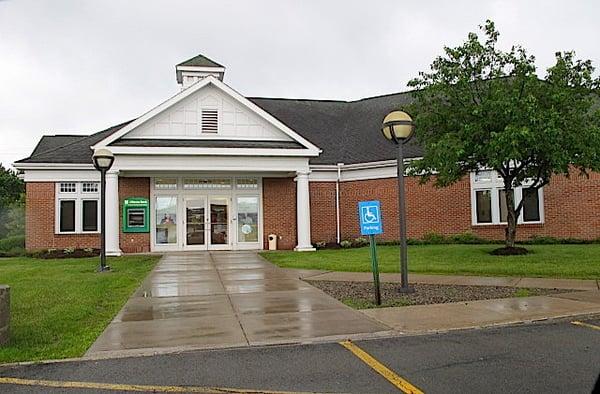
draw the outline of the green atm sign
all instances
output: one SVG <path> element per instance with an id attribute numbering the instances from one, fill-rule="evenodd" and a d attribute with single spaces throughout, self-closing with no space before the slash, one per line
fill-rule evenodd
<path id="1" fill-rule="evenodd" d="M 124 233 L 145 233 L 149 232 L 149 201 L 147 198 L 137 197 L 131 197 L 124 200 L 123 209 L 123 224 L 122 229 Z"/>

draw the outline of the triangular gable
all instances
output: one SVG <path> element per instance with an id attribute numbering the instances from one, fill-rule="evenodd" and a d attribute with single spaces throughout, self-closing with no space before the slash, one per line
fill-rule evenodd
<path id="1" fill-rule="evenodd" d="M 131 123 L 94 145 L 93 149 L 104 147 L 122 138 L 191 138 L 287 141 L 296 141 L 309 151 L 308 155 L 318 155 L 320 149 L 258 106 L 212 76 L 208 76 L 154 108 Z M 198 130 L 199 108 L 220 108 L 221 124 L 218 135 L 197 135 L 194 130 Z"/>

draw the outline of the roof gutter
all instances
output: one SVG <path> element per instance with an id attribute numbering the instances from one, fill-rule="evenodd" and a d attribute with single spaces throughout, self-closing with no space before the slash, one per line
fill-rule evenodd
<path id="1" fill-rule="evenodd" d="M 59 169 L 78 170 L 93 170 L 94 168 L 93 164 L 77 163 L 16 163 L 16 162 L 12 164 L 15 169 L 22 170 L 55 170 Z"/>
<path id="2" fill-rule="evenodd" d="M 344 171 L 349 170 L 370 169 L 374 168 L 395 167 L 397 164 L 397 160 L 393 159 L 394 160 L 389 160 L 381 161 L 360 163 L 350 164 L 345 164 L 341 163 Z M 334 165 L 310 165 L 310 169 L 316 171 L 337 171 L 340 164 L 340 163 Z M 405 159 L 405 162 L 408 162 L 422 159 L 422 157 L 411 158 Z"/>

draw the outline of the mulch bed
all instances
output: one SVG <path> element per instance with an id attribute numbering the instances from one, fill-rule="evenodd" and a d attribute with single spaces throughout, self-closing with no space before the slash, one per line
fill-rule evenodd
<path id="1" fill-rule="evenodd" d="M 374 290 L 373 283 L 369 282 L 321 281 L 306 281 L 312 285 L 322 290 L 331 296 L 356 309 L 397 306 L 420 305 L 491 299 L 530 296 L 564 293 L 570 290 L 558 289 L 526 288 L 518 288 L 499 286 L 475 286 L 453 285 L 412 284 L 416 292 L 408 294 L 400 294 L 397 290 L 400 284 L 392 283 L 381 283 L 381 292 L 382 306 L 377 306 L 374 302 Z"/>

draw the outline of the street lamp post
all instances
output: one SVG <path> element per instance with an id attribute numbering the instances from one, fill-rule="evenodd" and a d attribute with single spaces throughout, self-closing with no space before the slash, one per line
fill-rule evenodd
<path id="1" fill-rule="evenodd" d="M 106 265 L 106 231 L 105 227 L 106 217 L 105 189 L 106 183 L 106 173 L 111 167 L 114 161 L 114 155 L 107 149 L 100 149 L 94 152 L 93 159 L 94 166 L 101 174 L 101 243 L 100 266 L 98 270 L 100 272 L 110 271 L 110 267 Z"/>
<path id="2" fill-rule="evenodd" d="M 401 286 L 399 290 L 402 293 L 409 293 L 414 291 L 414 288 L 409 287 L 408 280 L 408 268 L 406 222 L 405 193 L 404 178 L 404 157 L 403 146 L 412 136 L 414 132 L 414 125 L 410 116 L 406 113 L 402 111 L 392 111 L 384 118 L 381 130 L 385 138 L 392 142 L 398 146 L 397 161 L 398 193 L 398 206 L 400 241 L 400 258 Z"/>

